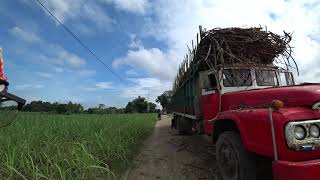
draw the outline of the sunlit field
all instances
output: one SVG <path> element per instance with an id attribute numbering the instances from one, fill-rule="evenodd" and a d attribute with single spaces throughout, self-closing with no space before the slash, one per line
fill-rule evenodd
<path id="1" fill-rule="evenodd" d="M 74 115 L 57 115 L 34 113 L 24 113 L 19 115 L 14 123 L 7 127 L 0 129 L 0 179 L 119 179 L 120 175 L 125 169 L 144 139 L 148 136 L 152 130 L 156 119 L 155 114 L 125 114 L 103 115 L 88 115 L 84 114 Z"/>

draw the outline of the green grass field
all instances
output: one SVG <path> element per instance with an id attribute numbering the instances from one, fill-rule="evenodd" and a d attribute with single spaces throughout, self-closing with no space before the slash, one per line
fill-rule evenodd
<path id="1" fill-rule="evenodd" d="M 95 179 L 118 179 L 120 175 L 126 168 L 144 139 L 149 135 L 153 128 L 156 118 L 156 114 L 126 114 L 104 115 L 87 115 L 83 114 L 75 115 L 57 115 L 34 113 L 21 113 L 13 124 L 8 127 L 0 129 L 0 179 Z"/>

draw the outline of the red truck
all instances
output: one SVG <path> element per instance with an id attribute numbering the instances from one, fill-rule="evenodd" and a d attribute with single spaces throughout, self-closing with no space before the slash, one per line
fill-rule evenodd
<path id="1" fill-rule="evenodd" d="M 17 112 L 22 109 L 26 102 L 25 100 L 15 95 L 8 92 L 8 89 L 9 83 L 4 73 L 4 64 L 2 56 L 2 50 L 0 47 L 0 128 L 3 127 L 10 125 L 12 121 L 16 116 L 16 112 Z"/>
<path id="2" fill-rule="evenodd" d="M 287 69 L 281 68 L 275 63 L 242 63 L 226 62 L 221 66 L 207 66 L 208 56 L 203 66 L 196 58 L 199 50 L 195 49 L 180 68 L 174 85 L 171 109 L 174 115 L 173 121 L 177 126 L 179 133 L 196 133 L 211 136 L 216 148 L 216 160 L 221 177 L 225 180 L 246 180 L 261 179 L 261 170 L 270 169 L 270 179 L 281 180 L 316 180 L 320 178 L 320 84 L 307 83 L 296 85 L 293 74 Z M 204 39 L 202 36 L 199 46 Z"/>

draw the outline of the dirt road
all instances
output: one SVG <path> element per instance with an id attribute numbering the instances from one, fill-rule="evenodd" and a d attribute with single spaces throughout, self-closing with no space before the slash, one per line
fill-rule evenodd
<path id="1" fill-rule="evenodd" d="M 208 179 L 213 180 L 218 179 L 216 176 L 216 168 L 215 163 L 214 148 L 209 141 L 200 136 L 183 135 L 185 136 L 178 135 L 176 130 L 170 130 L 171 120 L 171 116 L 162 116 L 162 120 L 157 122 L 153 133 L 145 142 L 139 155 L 134 160 L 132 165 L 123 177 L 123 180 L 147 180 L 151 179 L 178 180 L 193 180 L 200 179 L 204 180 Z"/>

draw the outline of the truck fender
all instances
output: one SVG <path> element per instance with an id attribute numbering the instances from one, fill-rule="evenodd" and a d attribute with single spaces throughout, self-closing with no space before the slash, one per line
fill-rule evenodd
<path id="1" fill-rule="evenodd" d="M 240 126 L 240 121 L 238 117 L 233 113 L 229 112 L 222 112 L 220 113 L 219 113 L 213 122 L 212 121 L 213 125 L 212 139 L 214 144 L 215 144 L 221 134 L 226 131 L 233 131 L 239 133 L 240 136 L 243 144 L 248 151 L 248 143 L 246 140 L 245 134 L 243 129 L 241 125 Z"/>

